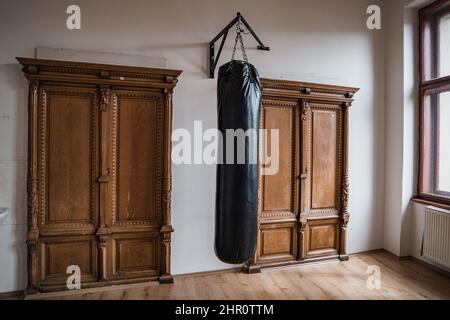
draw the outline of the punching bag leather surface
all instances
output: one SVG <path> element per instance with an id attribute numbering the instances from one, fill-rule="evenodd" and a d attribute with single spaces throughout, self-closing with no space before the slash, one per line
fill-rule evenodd
<path id="1" fill-rule="evenodd" d="M 220 67 L 218 78 L 218 128 L 222 134 L 223 138 L 220 148 L 223 164 L 217 164 L 216 209 L 215 252 L 218 258 L 225 263 L 236 264 L 247 262 L 253 255 L 256 250 L 258 209 L 258 139 L 259 119 L 261 92 L 258 71 L 248 62 L 234 60 Z M 232 145 L 235 150 L 227 150 L 227 147 L 232 148 L 227 140 L 227 129 L 242 129 L 245 133 L 249 129 L 253 129 L 254 134 L 251 139 L 245 139 L 245 146 L 237 144 L 237 138 Z M 238 148 L 245 148 L 245 162 L 238 163 Z M 234 152 L 234 161 L 227 161 L 228 152 Z"/>

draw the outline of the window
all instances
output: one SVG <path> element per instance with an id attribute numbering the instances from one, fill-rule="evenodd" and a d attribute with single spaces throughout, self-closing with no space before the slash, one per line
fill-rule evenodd
<path id="1" fill-rule="evenodd" d="M 421 72 L 420 95 L 420 141 L 419 174 L 418 199 L 428 203 L 439 204 L 450 208 L 450 0 L 439 0 L 420 10 L 420 56 Z"/>

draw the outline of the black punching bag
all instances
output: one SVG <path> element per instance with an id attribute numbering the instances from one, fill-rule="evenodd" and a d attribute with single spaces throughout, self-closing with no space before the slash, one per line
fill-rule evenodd
<path id="1" fill-rule="evenodd" d="M 216 208 L 215 252 L 218 258 L 225 263 L 236 264 L 247 262 L 255 254 L 258 225 L 258 135 L 261 91 L 258 73 L 254 66 L 245 61 L 232 60 L 232 61 L 220 67 L 218 78 L 218 128 L 222 134 L 223 138 L 220 148 L 223 164 L 217 165 Z M 242 129 L 245 133 L 249 129 L 253 129 L 253 134 L 247 135 L 245 146 L 237 143 L 238 139 L 234 139 L 233 150 L 227 150 L 227 146 L 232 149 L 227 140 L 227 129 L 237 130 Z M 245 162 L 238 163 L 238 154 L 245 150 Z M 227 153 L 229 157 L 231 151 L 234 155 L 234 163 L 227 163 Z"/>

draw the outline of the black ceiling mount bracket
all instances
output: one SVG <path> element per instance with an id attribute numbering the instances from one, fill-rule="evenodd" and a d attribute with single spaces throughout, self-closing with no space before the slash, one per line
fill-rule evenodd
<path id="1" fill-rule="evenodd" d="M 241 14 L 237 11 L 237 16 L 210 42 L 209 57 L 210 74 L 210 78 L 214 78 L 214 73 L 221 53 L 230 28 L 240 21 L 246 27 L 248 31 L 255 39 L 258 43 L 257 49 L 260 50 L 270 51 L 270 47 L 265 46 Z M 215 44 L 222 36 L 222 38 L 216 58 L 215 54 Z"/>

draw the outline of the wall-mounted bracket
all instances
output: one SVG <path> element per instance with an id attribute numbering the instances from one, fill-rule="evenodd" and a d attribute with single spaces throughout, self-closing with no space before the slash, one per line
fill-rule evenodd
<path id="1" fill-rule="evenodd" d="M 216 67 L 226 39 L 230 28 L 234 26 L 239 20 L 246 27 L 249 32 L 255 39 L 258 43 L 257 49 L 260 50 L 270 51 L 270 47 L 265 46 L 241 14 L 237 11 L 237 15 L 210 43 L 209 58 L 210 74 L 210 78 L 214 78 L 214 72 Z M 222 36 L 222 38 L 216 58 L 215 54 L 215 44 Z"/>

